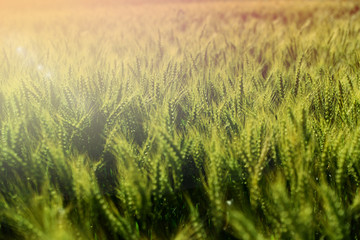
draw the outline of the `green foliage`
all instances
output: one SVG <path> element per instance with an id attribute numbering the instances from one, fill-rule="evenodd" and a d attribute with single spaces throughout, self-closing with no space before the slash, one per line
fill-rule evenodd
<path id="1" fill-rule="evenodd" d="M 360 12 L 357 3 L 307 3 L 306 9 L 294 4 L 261 7 L 250 3 L 230 3 L 187 4 L 182 3 L 135 7 L 130 4 L 118 9 L 100 9 L 75 13 L 69 10 L 24 15 L 21 23 L 9 15 L 8 22 L 0 25 L 0 33 L 15 27 L 27 42 L 23 42 L 14 35 L 11 40 L 0 39 L 4 47 L 0 56 L 0 228 L 0 239 L 277 239 L 360 239 L 360 217 L 360 38 Z"/>

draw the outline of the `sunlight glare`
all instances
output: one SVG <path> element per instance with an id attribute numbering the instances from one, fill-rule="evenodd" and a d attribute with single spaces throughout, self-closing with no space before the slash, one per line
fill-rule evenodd
<path id="1" fill-rule="evenodd" d="M 22 46 L 18 46 L 16 49 L 16 52 L 19 54 L 23 54 L 24 52 L 24 50 Z"/>
<path id="2" fill-rule="evenodd" d="M 47 79 L 51 79 L 52 78 L 52 74 L 49 72 L 48 71 L 45 75 L 45 76 Z"/>
<path id="3" fill-rule="evenodd" d="M 44 69 L 43 65 L 39 64 L 37 67 L 38 70 L 41 71 Z"/>

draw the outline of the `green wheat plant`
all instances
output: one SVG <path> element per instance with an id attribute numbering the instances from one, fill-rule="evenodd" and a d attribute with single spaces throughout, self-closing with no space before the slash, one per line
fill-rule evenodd
<path id="1" fill-rule="evenodd" d="M 72 239 L 185 239 L 360 239 L 360 37 L 360 11 L 358 2 L 288 2 L 259 4 L 250 2 L 214 1 L 189 3 L 182 2 L 128 3 L 73 9 L 67 8 L 29 11 L 21 16 L 4 11 L 0 20 L 0 239 L 53 239 L 57 240 Z"/>

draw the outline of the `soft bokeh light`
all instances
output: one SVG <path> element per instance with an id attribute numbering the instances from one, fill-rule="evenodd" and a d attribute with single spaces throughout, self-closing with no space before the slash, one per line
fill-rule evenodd
<path id="1" fill-rule="evenodd" d="M 40 64 L 37 66 L 38 71 L 39 70 L 40 71 L 44 70 L 44 66 Z"/>
<path id="2" fill-rule="evenodd" d="M 16 52 L 19 54 L 24 54 L 24 51 L 23 47 L 19 46 L 16 48 Z"/>

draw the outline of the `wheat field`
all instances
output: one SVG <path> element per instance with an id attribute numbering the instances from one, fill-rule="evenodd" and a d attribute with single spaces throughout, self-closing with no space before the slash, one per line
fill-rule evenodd
<path id="1" fill-rule="evenodd" d="M 208 2 L 139 2 L 67 6 L 0 10 L 0 239 L 68 240 L 73 239 L 172 239 L 177 240 L 214 239 L 360 239 L 360 3 L 344 1 L 293 2 L 289 1 L 251 2 L 214 1 Z"/>

